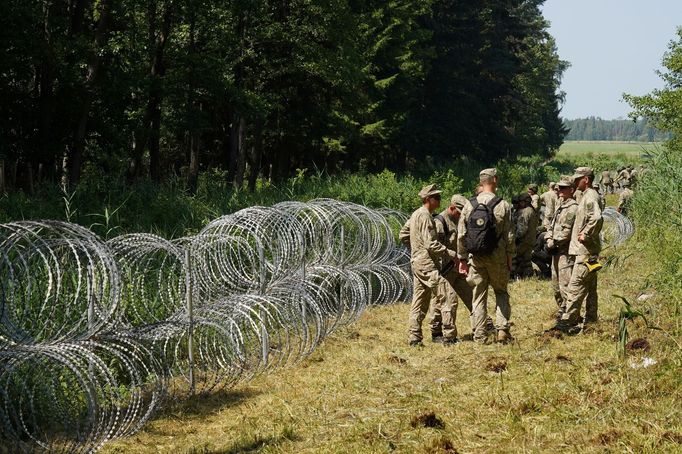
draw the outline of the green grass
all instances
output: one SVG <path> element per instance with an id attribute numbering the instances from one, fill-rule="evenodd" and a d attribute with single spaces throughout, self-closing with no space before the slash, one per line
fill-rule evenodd
<path id="1" fill-rule="evenodd" d="M 661 147 L 661 143 L 649 142 L 626 142 L 604 141 L 566 141 L 561 147 L 557 156 L 561 157 L 564 156 L 576 158 L 589 154 L 596 155 L 604 155 L 612 157 L 620 155 L 631 157 L 645 156 L 647 150 L 654 150 Z"/>
<path id="2" fill-rule="evenodd" d="M 640 321 L 629 324 L 630 338 L 647 338 L 651 352 L 631 351 L 625 359 L 618 357 L 618 315 L 622 304 L 613 294 L 624 294 L 634 301 L 643 284 L 642 279 L 623 279 L 623 272 L 635 277 L 637 264 L 633 261 L 626 269 L 608 270 L 600 274 L 600 322 L 591 333 L 560 339 L 541 334 L 551 325 L 555 307 L 549 281 L 528 280 L 511 284 L 515 342 L 508 346 L 497 345 L 481 346 L 468 341 L 449 348 L 427 342 L 423 349 L 408 348 L 406 328 L 408 313 L 406 304 L 368 309 L 359 322 L 336 333 L 303 363 L 260 377 L 229 392 L 217 394 L 168 409 L 136 435 L 107 445 L 103 452 L 140 454 L 153 452 L 380 453 L 515 452 L 671 452 L 682 449 L 682 410 L 679 405 L 681 353 L 662 332 L 647 330 Z M 650 303 L 648 319 L 656 325 L 668 327 L 655 309 L 665 296 L 657 294 Z M 412 423 L 432 411 L 443 423 L 443 428 L 431 428 Z M 469 333 L 467 311 L 460 305 L 458 319 L 460 335 Z M 648 368 L 633 368 L 647 355 L 658 363 Z"/>

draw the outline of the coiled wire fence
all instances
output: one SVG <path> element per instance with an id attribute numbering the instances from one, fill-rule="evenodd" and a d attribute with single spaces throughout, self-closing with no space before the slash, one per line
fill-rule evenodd
<path id="1" fill-rule="evenodd" d="M 17 222 L 0 225 L 0 451 L 94 452 L 109 440 L 136 432 L 165 400 L 181 398 L 227 386 L 304 358 L 332 331 L 355 320 L 369 304 L 386 304 L 409 299 L 412 290 L 407 250 L 396 245 L 393 231 L 407 219 L 402 214 L 388 210 L 380 211 L 333 200 L 315 200 L 308 203 L 288 202 L 271 207 L 253 207 L 216 219 L 196 235 L 171 241 L 151 234 L 127 234 L 104 242 L 84 227 L 57 221 Z"/>
<path id="2" fill-rule="evenodd" d="M 408 250 L 396 244 L 394 233 L 407 219 L 404 214 L 389 210 L 373 210 L 351 203 L 322 199 L 307 203 L 287 202 L 270 207 L 253 207 L 216 219 L 196 235 L 171 241 L 152 234 L 127 234 L 104 242 L 82 226 L 56 221 L 23 221 L 0 225 L 0 452 L 94 452 L 109 440 L 137 432 L 166 400 L 183 398 L 228 386 L 305 358 L 332 331 L 353 321 L 371 304 L 387 304 L 411 298 L 411 279 Z M 632 233 L 632 223 L 614 211 L 604 211 L 610 244 L 625 241 Z"/>

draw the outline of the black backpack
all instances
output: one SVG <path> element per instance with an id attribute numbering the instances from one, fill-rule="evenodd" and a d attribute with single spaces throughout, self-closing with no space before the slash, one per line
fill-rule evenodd
<path id="1" fill-rule="evenodd" d="M 495 217 L 493 212 L 495 207 L 503 200 L 495 195 L 487 204 L 479 203 L 475 197 L 470 200 L 473 209 L 469 216 L 466 225 L 467 230 L 464 238 L 465 246 L 469 253 L 477 255 L 488 255 L 492 253 L 496 247 L 499 239 L 496 229 Z"/>

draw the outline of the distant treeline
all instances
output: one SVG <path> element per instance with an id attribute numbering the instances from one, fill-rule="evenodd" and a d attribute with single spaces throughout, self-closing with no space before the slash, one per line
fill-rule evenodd
<path id="1" fill-rule="evenodd" d="M 642 119 L 635 121 L 624 119 L 607 120 L 597 117 L 592 117 L 569 120 L 564 119 L 565 128 L 570 130 L 564 140 L 577 140 L 596 141 L 600 140 L 609 141 L 625 141 L 656 142 L 668 140 L 671 136 L 669 132 L 664 132 L 656 129 L 650 125 L 647 119 Z"/>

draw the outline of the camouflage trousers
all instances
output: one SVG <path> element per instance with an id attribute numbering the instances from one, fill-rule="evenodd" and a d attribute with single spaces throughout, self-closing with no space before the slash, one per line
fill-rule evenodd
<path id="1" fill-rule="evenodd" d="M 413 294 L 408 323 L 409 339 L 410 342 L 417 342 L 422 341 L 423 337 L 422 330 L 422 323 L 428 311 L 431 300 L 436 299 L 438 304 L 442 305 L 443 295 L 437 291 L 444 280 L 436 270 L 424 272 L 413 268 Z"/>
<path id="2" fill-rule="evenodd" d="M 567 298 L 567 293 L 571 278 L 575 262 L 575 256 L 564 254 L 559 254 L 552 256 L 552 280 L 555 300 L 558 308 L 558 317 L 560 318 L 565 311 Z"/>
<path id="3" fill-rule="evenodd" d="M 467 284 L 465 276 L 460 274 L 453 268 L 440 281 L 437 293 L 443 297 L 432 297 L 432 310 L 430 327 L 433 337 L 441 335 L 446 339 L 453 339 L 457 338 L 456 318 L 458 306 L 458 295 L 471 315 L 472 309 L 472 288 Z"/>
<path id="4" fill-rule="evenodd" d="M 586 305 L 584 322 L 593 322 L 597 320 L 598 316 L 597 271 L 590 272 L 588 268 L 584 263 L 589 257 L 585 256 L 578 256 L 575 260 L 566 294 L 565 309 L 560 322 L 571 327 L 579 323 L 581 308 L 584 300 Z"/>
<path id="5" fill-rule="evenodd" d="M 485 342 L 487 338 L 486 327 L 486 322 L 488 314 L 488 297 L 489 287 L 493 288 L 496 300 L 496 316 L 495 325 L 496 329 L 508 331 L 510 327 L 511 308 L 507 289 L 510 275 L 506 262 L 493 258 L 474 258 L 470 267 L 468 281 L 473 288 L 472 303 L 472 328 L 474 332 L 474 342 Z"/>
<path id="6" fill-rule="evenodd" d="M 526 277 L 530 277 L 533 275 L 532 258 L 532 249 L 526 250 L 528 251 L 517 252 L 512 261 L 512 275 L 524 278 Z"/>

